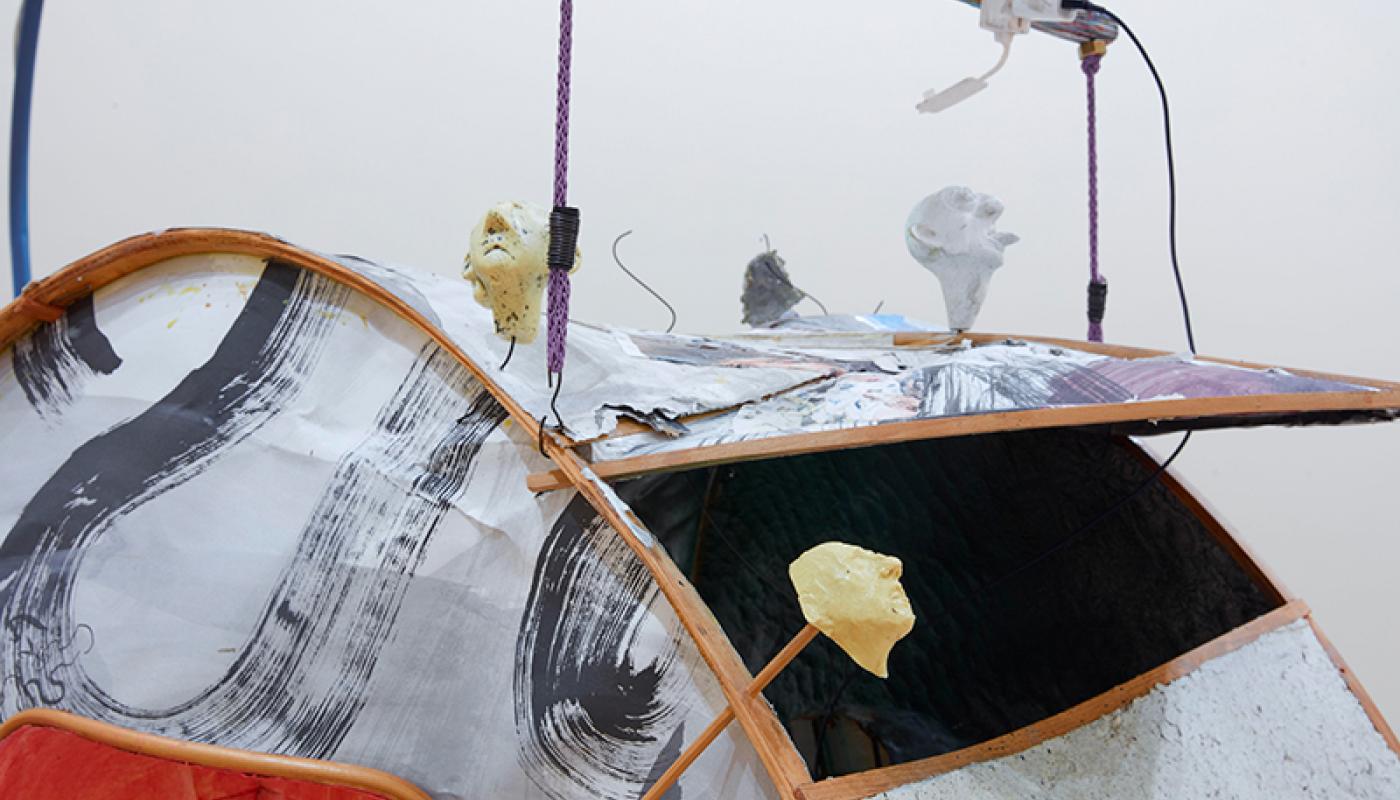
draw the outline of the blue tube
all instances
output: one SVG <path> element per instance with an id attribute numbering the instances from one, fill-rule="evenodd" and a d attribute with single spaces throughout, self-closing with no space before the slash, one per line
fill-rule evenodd
<path id="1" fill-rule="evenodd" d="M 12 105 L 9 192 L 10 245 L 12 262 L 13 289 L 16 297 L 31 280 L 28 230 L 28 162 L 30 113 L 38 37 L 43 4 L 42 0 L 24 0 L 21 8 L 16 50 L 15 78 Z"/>

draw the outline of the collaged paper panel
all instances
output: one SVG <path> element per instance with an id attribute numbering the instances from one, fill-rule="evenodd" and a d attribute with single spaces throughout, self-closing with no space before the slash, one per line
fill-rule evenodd
<path id="1" fill-rule="evenodd" d="M 1373 388 L 1296 375 L 1279 369 L 1248 369 L 1178 356 L 1125 359 L 1023 341 L 940 349 L 826 350 L 820 335 L 795 335 L 785 340 L 777 336 L 741 344 L 754 350 L 748 360 L 760 363 L 786 350 L 795 359 L 823 359 L 841 374 L 727 412 L 684 422 L 686 433 L 682 437 L 640 434 L 593 443 L 592 457 L 600 461 L 773 437 L 902 422 L 999 412 L 1193 398 L 1328 392 L 1371 392 Z M 688 350 L 694 359 L 721 357 L 734 364 L 737 359 L 721 347 Z"/>

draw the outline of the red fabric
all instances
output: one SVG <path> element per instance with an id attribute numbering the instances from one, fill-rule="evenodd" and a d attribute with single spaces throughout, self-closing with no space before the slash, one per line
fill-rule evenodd
<path id="1" fill-rule="evenodd" d="M 26 725 L 0 741 L 0 798 L 32 800 L 385 800 L 381 796 L 358 790 L 285 779 L 249 775 L 229 770 L 199 766 L 134 754 L 91 741 L 65 730 Z"/>

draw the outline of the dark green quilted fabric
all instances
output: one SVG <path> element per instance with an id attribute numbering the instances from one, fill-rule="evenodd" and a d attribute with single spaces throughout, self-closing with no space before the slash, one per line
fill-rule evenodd
<path id="1" fill-rule="evenodd" d="M 1041 720 L 1120 684 L 1268 611 L 1273 604 L 1166 488 L 1154 485 L 1066 547 L 1040 558 L 1140 485 L 1151 472 L 1106 435 L 1074 431 L 1032 431 L 929 441 L 734 465 L 638 480 L 623 486 L 623 494 L 687 572 L 752 671 L 761 667 L 802 625 L 785 566 L 808 547 L 836 538 L 903 559 L 905 584 L 918 620 L 912 634 L 893 649 L 888 681 L 860 672 L 838 699 L 832 717 L 856 723 L 877 746 L 875 760 L 901 762 L 960 749 Z M 819 638 L 765 693 L 812 762 L 815 720 L 821 719 L 854 666 L 832 643 Z"/>

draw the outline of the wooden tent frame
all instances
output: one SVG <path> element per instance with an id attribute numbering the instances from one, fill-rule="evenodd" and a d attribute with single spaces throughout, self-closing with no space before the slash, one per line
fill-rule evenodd
<path id="1" fill-rule="evenodd" d="M 198 254 L 231 254 L 278 260 L 325 276 L 360 292 L 407 321 L 459 361 L 485 387 L 556 465 L 554 471 L 535 477 L 534 486 L 573 486 L 644 563 L 709 667 L 782 800 L 853 800 L 970 764 L 1015 753 L 1092 721 L 1213 659 L 1294 621 L 1306 618 L 1373 723 L 1393 751 L 1400 755 L 1400 743 L 1356 678 L 1328 642 L 1302 602 L 1291 597 L 1183 484 L 1165 471 L 1159 479 L 1174 492 L 1261 587 L 1282 603 L 1278 608 L 1120 686 L 1053 717 L 985 743 L 937 757 L 815 782 L 770 705 L 744 690 L 754 679 L 702 599 L 640 520 L 618 500 L 604 480 L 651 472 L 932 438 L 1021 429 L 1104 425 L 1155 420 L 1286 413 L 1367 412 L 1400 409 L 1400 384 L 1301 371 L 1297 374 L 1369 386 L 1378 391 L 1190 399 L 1022 411 L 908 422 L 784 437 L 592 464 L 581 458 L 572 442 L 544 428 L 456 344 L 417 310 L 373 281 L 332 260 L 267 235 L 226 229 L 188 228 L 141 235 L 111 245 L 29 285 L 16 300 L 0 310 L 0 349 L 6 348 L 38 324 L 58 319 L 70 304 L 119 279 L 172 258 Z M 1166 355 L 1159 351 L 1049 339 L 1028 339 L 1117 357 L 1138 358 Z M 947 340 L 938 334 L 896 334 L 895 346 L 932 346 Z M 975 342 L 998 341 L 1006 336 L 964 334 Z"/>

